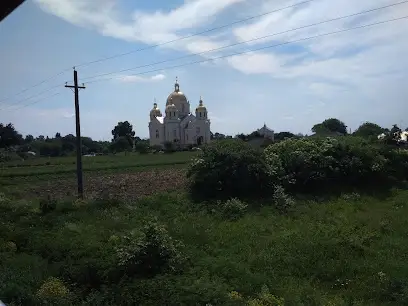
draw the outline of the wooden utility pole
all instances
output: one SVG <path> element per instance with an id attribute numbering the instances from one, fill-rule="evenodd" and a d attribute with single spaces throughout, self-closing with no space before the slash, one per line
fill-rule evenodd
<path id="1" fill-rule="evenodd" d="M 83 199 L 83 180 L 82 157 L 82 145 L 80 129 L 80 125 L 79 102 L 79 89 L 85 89 L 84 83 L 82 86 L 78 86 L 78 79 L 77 72 L 74 66 L 74 85 L 65 85 L 66 88 L 74 88 L 75 98 L 75 108 L 76 130 L 76 143 L 77 151 L 76 149 L 77 157 L 77 176 L 78 194 L 78 198 Z"/>

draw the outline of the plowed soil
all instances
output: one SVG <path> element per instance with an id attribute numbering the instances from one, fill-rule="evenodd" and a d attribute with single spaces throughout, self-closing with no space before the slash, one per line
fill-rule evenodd
<path id="1" fill-rule="evenodd" d="M 157 169 L 146 171 L 130 173 L 112 173 L 108 174 L 94 173 L 85 173 L 84 178 L 84 189 L 85 197 L 91 198 L 102 194 L 125 200 L 131 200 L 136 199 L 141 196 L 146 196 L 167 191 L 181 190 L 185 188 L 186 184 L 185 169 L 178 169 Z M 75 197 L 77 193 L 77 184 L 76 179 L 58 179 L 33 185 L 29 184 L 23 186 L 19 186 L 19 196 L 24 198 L 31 197 L 39 198 L 45 197 L 49 194 L 54 198 L 59 199 Z"/>

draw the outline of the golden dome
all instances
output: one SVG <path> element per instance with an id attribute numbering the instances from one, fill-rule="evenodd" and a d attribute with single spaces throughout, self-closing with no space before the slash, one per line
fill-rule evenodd
<path id="1" fill-rule="evenodd" d="M 157 105 L 157 103 L 154 103 L 154 107 L 153 108 L 150 112 L 151 117 L 152 116 L 161 117 L 162 115 L 160 110 Z"/>
<path id="2" fill-rule="evenodd" d="M 169 105 L 173 104 L 178 101 L 183 102 L 187 102 L 187 99 L 183 92 L 181 92 L 177 78 L 176 79 L 176 80 L 174 92 L 173 92 L 168 96 L 166 106 Z"/>
<path id="3" fill-rule="evenodd" d="M 202 112 L 206 112 L 207 110 L 205 106 L 203 104 L 202 98 L 200 96 L 199 106 L 196 108 L 196 112 L 200 111 Z"/>

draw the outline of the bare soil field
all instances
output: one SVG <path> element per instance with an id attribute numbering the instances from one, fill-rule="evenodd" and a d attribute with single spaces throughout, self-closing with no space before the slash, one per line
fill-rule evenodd
<path id="1" fill-rule="evenodd" d="M 152 169 L 143 171 L 128 173 L 84 173 L 84 190 L 86 199 L 103 195 L 123 200 L 133 200 L 143 196 L 147 196 L 166 191 L 180 190 L 186 186 L 185 169 L 171 168 L 166 169 Z M 56 199 L 61 199 L 75 197 L 77 193 L 77 186 L 76 177 L 72 176 L 68 178 L 64 177 L 34 183 L 36 184 L 28 183 L 14 186 L 12 193 L 16 198 L 43 198 L 49 195 Z"/>

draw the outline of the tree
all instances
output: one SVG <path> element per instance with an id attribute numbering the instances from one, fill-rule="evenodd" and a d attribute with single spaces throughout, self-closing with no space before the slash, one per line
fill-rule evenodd
<path id="1" fill-rule="evenodd" d="M 125 122 L 118 122 L 118 124 L 116 125 L 112 131 L 113 138 L 113 142 L 121 137 L 125 137 L 128 141 L 130 145 L 133 145 L 133 141 L 135 134 L 134 130 L 133 132 L 133 126 L 127 121 L 123 121 Z"/>
<path id="2" fill-rule="evenodd" d="M 367 138 L 368 137 L 376 137 L 381 134 L 385 132 L 386 130 L 378 125 L 374 123 L 369 122 L 365 122 L 357 128 L 357 129 L 353 134 L 353 135 Z"/>
<path id="3" fill-rule="evenodd" d="M 132 149 L 132 145 L 131 144 L 126 136 L 122 136 L 120 137 L 115 139 L 111 144 L 110 148 L 112 152 L 121 152 L 128 151 Z"/>
<path id="4" fill-rule="evenodd" d="M 245 134 L 241 133 L 242 134 L 238 134 L 234 137 L 240 139 L 244 141 L 246 140 L 247 136 Z"/>
<path id="5" fill-rule="evenodd" d="M 274 136 L 275 141 L 279 141 L 283 140 L 287 138 L 292 138 L 296 136 L 292 133 L 287 131 L 283 131 L 283 132 L 276 133 Z"/>
<path id="6" fill-rule="evenodd" d="M 58 131 L 55 136 L 55 138 L 61 138 L 61 135 Z"/>
<path id="7" fill-rule="evenodd" d="M 212 140 L 213 139 L 218 140 L 225 139 L 226 136 L 224 134 L 218 133 L 219 132 L 213 133 L 211 132 L 210 136 Z"/>
<path id="8" fill-rule="evenodd" d="M 325 120 L 321 123 L 314 125 L 311 130 L 316 134 L 322 134 L 333 133 L 345 135 L 347 134 L 347 127 L 344 122 L 343 122 L 338 119 L 334 118 L 330 118 Z"/>
<path id="9" fill-rule="evenodd" d="M 149 144 L 147 140 L 140 140 L 136 142 L 135 147 L 135 151 L 141 153 L 141 154 L 145 154 L 149 152 Z"/>
<path id="10" fill-rule="evenodd" d="M 29 135 L 31 134 L 27 135 L 26 136 L 24 140 L 25 143 L 28 144 L 34 141 L 34 139 L 33 135 Z"/>
<path id="11" fill-rule="evenodd" d="M 12 123 L 6 124 L 8 125 L 2 125 L 4 124 L 0 123 L 0 148 L 9 148 L 7 147 L 18 145 L 23 143 L 23 139 L 22 135 L 17 132 Z"/>

